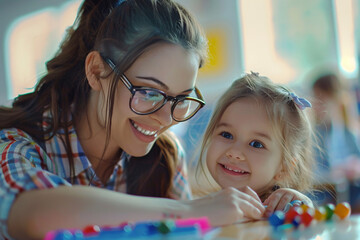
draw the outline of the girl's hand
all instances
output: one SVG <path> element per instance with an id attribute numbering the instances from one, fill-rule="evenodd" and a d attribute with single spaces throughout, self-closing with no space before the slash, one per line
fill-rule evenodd
<path id="1" fill-rule="evenodd" d="M 282 211 L 284 210 L 286 205 L 292 201 L 295 200 L 299 200 L 301 201 L 308 206 L 312 208 L 314 207 L 312 201 L 305 195 L 295 190 L 288 188 L 280 188 L 272 193 L 264 202 L 263 204 L 268 206 L 267 207 L 265 213 L 265 217 L 269 217 L 274 211 L 278 210 Z"/>
<path id="2" fill-rule="evenodd" d="M 190 202 L 190 211 L 197 216 L 207 216 L 211 222 L 212 226 L 219 226 L 231 224 L 239 221 L 245 218 L 254 219 L 260 219 L 264 213 L 265 209 L 260 200 L 258 196 L 253 190 L 248 187 L 246 187 L 240 190 L 230 187 L 215 193 L 213 193 L 205 197 L 191 201 Z"/>

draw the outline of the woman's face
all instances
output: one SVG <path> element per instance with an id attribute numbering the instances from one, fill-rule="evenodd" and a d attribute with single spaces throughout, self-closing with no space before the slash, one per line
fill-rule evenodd
<path id="1" fill-rule="evenodd" d="M 268 118 L 264 107 L 257 101 L 252 98 L 243 98 L 230 104 L 223 114 L 213 133 L 207 153 L 207 166 L 212 176 L 222 188 L 229 187 L 233 187 L 238 188 L 248 186 L 255 190 L 259 194 L 261 194 L 274 184 L 274 178 L 281 170 L 282 149 L 272 134 L 271 124 Z"/>
<path id="2" fill-rule="evenodd" d="M 199 58 L 195 53 L 186 50 L 182 47 L 174 44 L 163 43 L 159 43 L 154 45 L 140 56 L 125 73 L 124 73 L 132 85 L 155 88 L 164 92 L 170 96 L 185 95 L 189 94 L 193 91 L 198 72 Z M 171 106 L 172 102 L 167 102 L 160 110 L 148 115 L 139 115 L 134 113 L 129 106 L 129 101 L 131 97 L 131 93 L 120 80 L 118 84 L 115 99 L 111 130 L 110 144 L 117 146 L 132 156 L 142 156 L 148 153 L 152 147 L 157 137 L 170 127 L 176 123 L 171 116 Z M 97 109 L 103 118 L 104 114 L 104 109 Z"/>

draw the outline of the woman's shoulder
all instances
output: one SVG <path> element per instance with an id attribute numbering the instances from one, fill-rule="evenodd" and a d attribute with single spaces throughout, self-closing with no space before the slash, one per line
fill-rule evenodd
<path id="1" fill-rule="evenodd" d="M 0 152 L 4 155 L 10 155 L 8 154 L 14 155 L 33 156 L 37 155 L 42 156 L 46 153 L 41 146 L 29 134 L 22 130 L 17 128 L 6 128 L 4 129 L 0 129 Z"/>
<path id="2" fill-rule="evenodd" d="M 11 141 L 11 142 L 16 141 L 27 141 L 34 142 L 33 138 L 28 134 L 24 131 L 20 129 L 16 128 L 6 128 L 4 129 L 0 129 L 0 143 Z"/>
<path id="3" fill-rule="evenodd" d="M 1 154 L 0 156 L 0 160 L 3 164 L 11 162 L 12 164 L 15 163 L 14 168 L 17 167 L 16 162 L 18 161 L 12 161 L 21 159 L 22 163 L 29 161 L 33 167 L 38 166 L 42 168 L 47 165 L 47 161 L 51 158 L 47 154 L 45 148 L 42 146 L 26 132 L 20 129 L 16 128 L 7 128 L 0 130 L 0 150 Z"/>

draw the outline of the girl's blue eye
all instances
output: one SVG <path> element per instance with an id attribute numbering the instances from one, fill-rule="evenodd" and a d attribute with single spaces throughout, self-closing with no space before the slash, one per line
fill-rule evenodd
<path id="1" fill-rule="evenodd" d="M 249 145 L 255 148 L 264 148 L 263 144 L 258 141 L 255 141 L 255 140 L 251 142 L 250 143 Z"/>
<path id="2" fill-rule="evenodd" d="M 229 132 L 221 132 L 220 135 L 225 138 L 229 139 L 233 139 L 232 133 L 231 135 Z"/>

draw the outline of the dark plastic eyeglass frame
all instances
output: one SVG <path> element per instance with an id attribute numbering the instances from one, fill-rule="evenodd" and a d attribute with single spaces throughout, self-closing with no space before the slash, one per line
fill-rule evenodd
<path id="1" fill-rule="evenodd" d="M 120 78 L 123 83 L 126 87 L 131 93 L 132 95 L 130 99 L 129 100 L 129 108 L 135 113 L 139 115 L 148 115 L 153 113 L 161 109 L 168 101 L 172 101 L 171 112 L 171 117 L 177 122 L 183 122 L 188 120 L 194 116 L 205 104 L 205 102 L 201 93 L 197 87 L 194 88 L 197 98 L 181 95 L 179 95 L 175 97 L 169 96 L 164 92 L 158 89 L 147 87 L 138 86 L 134 86 L 128 79 L 124 73 L 120 74 Z M 144 113 L 136 111 L 136 110 L 132 108 L 131 103 L 136 91 L 140 91 L 141 90 L 150 90 L 158 92 L 162 95 L 164 96 L 164 102 L 157 108 L 149 112 Z M 190 100 L 198 102 L 200 104 L 196 111 L 195 111 L 190 115 L 186 118 L 181 120 L 174 118 L 174 117 L 173 113 L 176 106 L 181 100 Z M 110 67 L 113 71 L 116 71 L 116 66 L 112 60 L 100 54 L 101 56 L 104 60 Z"/>

